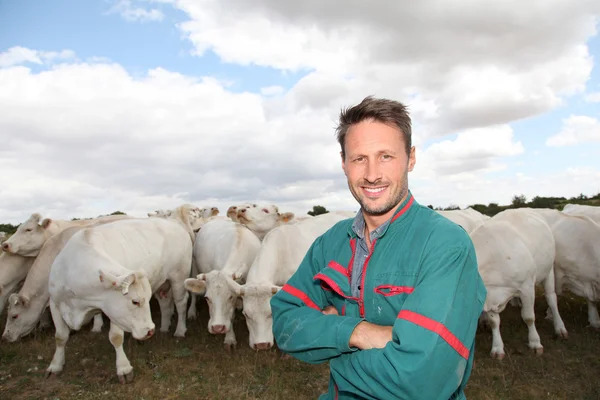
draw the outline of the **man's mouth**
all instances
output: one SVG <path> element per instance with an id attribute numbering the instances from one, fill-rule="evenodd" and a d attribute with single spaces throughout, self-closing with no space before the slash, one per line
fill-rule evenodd
<path id="1" fill-rule="evenodd" d="M 363 185 L 362 190 L 370 197 L 376 197 L 383 193 L 388 186 L 370 187 L 364 187 Z"/>

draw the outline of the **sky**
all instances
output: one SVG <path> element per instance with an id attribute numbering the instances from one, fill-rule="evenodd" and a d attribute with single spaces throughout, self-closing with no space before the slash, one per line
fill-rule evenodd
<path id="1" fill-rule="evenodd" d="M 410 107 L 417 163 L 407 179 L 417 202 L 442 208 L 453 204 L 463 208 L 476 203 L 510 204 L 512 197 L 595 195 L 600 192 L 600 2 L 593 0 L 428 0 L 416 1 L 360 0 L 331 1 L 231 0 L 0 0 L 0 223 L 22 223 L 33 212 L 56 219 L 86 218 L 118 211 L 140 216 L 157 209 L 172 208 L 184 203 L 219 207 L 223 216 L 228 206 L 246 202 L 276 204 L 281 210 L 304 214 L 318 204 L 332 210 L 355 210 L 359 207 L 349 192 L 334 133 L 340 111 L 370 95 L 401 101 Z"/>

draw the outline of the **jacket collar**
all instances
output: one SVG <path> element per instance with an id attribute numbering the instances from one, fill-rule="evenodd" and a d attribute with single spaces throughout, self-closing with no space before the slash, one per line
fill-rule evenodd
<path id="1" fill-rule="evenodd" d="M 377 232 L 377 237 L 382 237 L 386 232 L 390 225 L 397 223 L 405 219 L 409 210 L 418 204 L 414 198 L 411 191 L 409 189 L 406 199 L 399 204 L 394 214 L 391 218 L 374 230 L 374 232 Z M 356 215 L 352 224 L 348 230 L 348 234 L 352 237 L 362 237 L 363 235 L 365 223 L 361 208 Z M 361 233 L 357 235 L 356 229 L 361 229 Z"/>

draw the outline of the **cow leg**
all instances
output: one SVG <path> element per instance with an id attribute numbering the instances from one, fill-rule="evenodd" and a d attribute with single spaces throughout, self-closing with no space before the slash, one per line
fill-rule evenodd
<path id="1" fill-rule="evenodd" d="M 233 349 L 237 346 L 237 342 L 233 326 L 233 315 L 231 321 L 231 326 L 229 330 L 225 335 L 224 344 L 224 346 L 227 351 L 231 351 Z"/>
<path id="2" fill-rule="evenodd" d="M 116 368 L 119 381 L 123 384 L 132 382 L 134 376 L 133 369 L 123 349 L 124 331 L 111 321 L 109 333 L 109 339 L 115 350 L 116 354 Z"/>
<path id="3" fill-rule="evenodd" d="M 555 282 L 554 271 L 555 270 L 551 269 L 549 274 L 544 283 L 545 296 L 548 304 L 548 308 L 551 312 L 552 316 L 552 320 L 554 324 L 555 333 L 559 336 L 565 339 L 568 337 L 568 333 L 561 317 L 558 310 L 557 297 L 555 291 Z"/>
<path id="4" fill-rule="evenodd" d="M 156 294 L 155 296 L 159 304 L 161 316 L 161 323 L 160 332 L 167 333 L 169 330 L 172 318 L 174 311 L 174 307 L 172 291 L 170 288 L 164 297 L 160 294 Z"/>
<path id="5" fill-rule="evenodd" d="M 535 324 L 534 302 L 535 294 L 535 288 L 533 284 L 525 288 L 520 293 L 522 303 L 521 314 L 523 320 L 526 324 L 529 330 L 528 339 L 529 341 L 528 346 L 532 349 L 540 356 L 543 352 L 543 347 L 541 343 L 540 337 L 536 329 Z"/>
<path id="6" fill-rule="evenodd" d="M 596 303 L 590 300 L 587 301 L 588 307 L 588 320 L 590 324 L 589 326 L 595 329 L 600 329 L 600 319 L 596 305 Z"/>
<path id="7" fill-rule="evenodd" d="M 191 302 L 187 312 L 187 318 L 191 320 L 195 320 L 197 317 L 197 296 L 195 293 L 191 293 Z M 192 257 L 191 278 L 196 278 L 199 273 L 194 257 L 193 259 Z"/>
<path id="8" fill-rule="evenodd" d="M 500 332 L 500 316 L 497 312 L 493 311 L 488 311 L 487 316 L 492 332 L 493 339 L 492 346 L 491 354 L 492 358 L 496 358 L 501 361 L 505 356 L 504 347 Z"/>
<path id="9" fill-rule="evenodd" d="M 102 313 L 99 313 L 94 316 L 93 321 L 93 326 L 91 330 L 91 332 L 98 333 L 100 333 L 104 324 Z"/>
<path id="10" fill-rule="evenodd" d="M 172 284 L 173 297 L 177 309 L 178 317 L 177 325 L 174 337 L 184 337 L 187 330 L 186 323 L 186 311 L 188 296 L 189 298 L 188 292 L 183 285 L 183 281 L 181 281 L 176 284 Z"/>
<path id="11" fill-rule="evenodd" d="M 60 311 L 54 302 L 50 299 L 50 306 L 52 317 L 55 327 L 55 339 L 56 349 L 52 360 L 46 371 L 46 377 L 53 375 L 57 375 L 62 372 L 65 361 L 65 347 L 70 335 L 70 329 L 62 317 Z"/>

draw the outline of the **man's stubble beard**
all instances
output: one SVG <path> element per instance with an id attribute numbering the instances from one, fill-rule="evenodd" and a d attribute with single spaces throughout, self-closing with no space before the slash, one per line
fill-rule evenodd
<path id="1" fill-rule="evenodd" d="M 360 196 L 355 191 L 353 186 L 348 181 L 348 185 L 352 195 L 359 204 L 364 213 L 375 216 L 379 216 L 384 215 L 399 205 L 400 201 L 408 194 L 408 175 L 407 171 L 404 175 L 401 185 L 397 194 L 392 196 L 388 202 L 377 208 L 371 208 L 362 201 Z M 358 190 L 360 190 L 360 186 L 371 186 L 375 187 L 382 184 L 382 182 L 377 182 L 374 184 L 363 181 L 358 185 Z"/>

